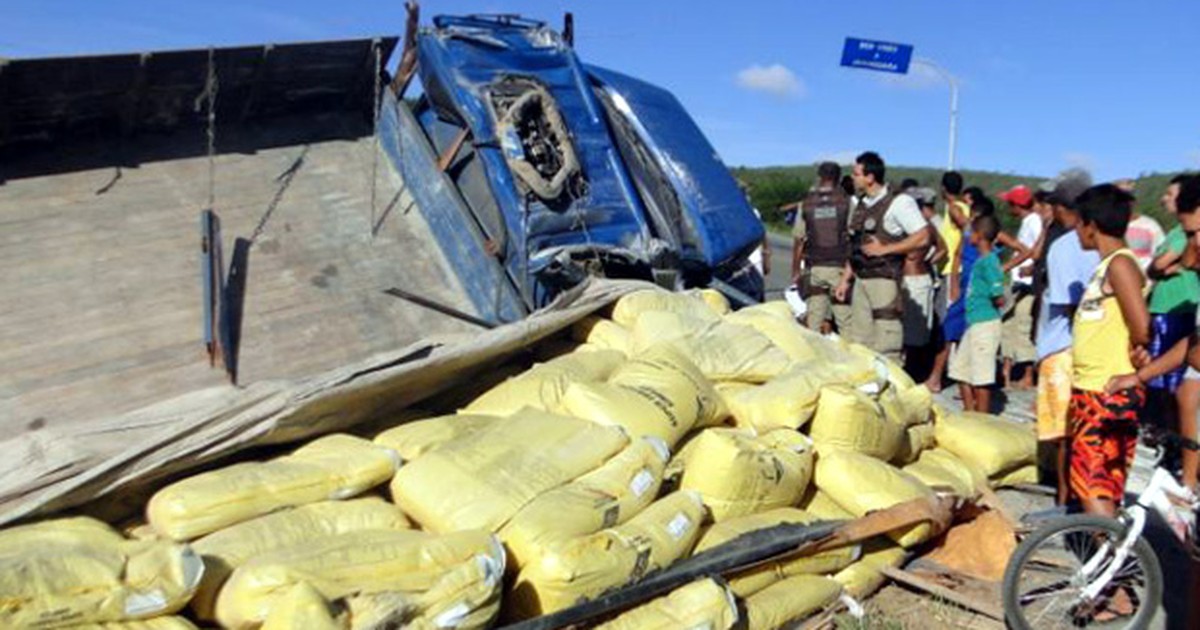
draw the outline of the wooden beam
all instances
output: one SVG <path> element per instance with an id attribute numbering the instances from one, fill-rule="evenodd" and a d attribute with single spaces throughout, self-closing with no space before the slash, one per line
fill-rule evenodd
<path id="1" fill-rule="evenodd" d="M 1001 607 L 990 602 L 985 602 L 968 596 L 901 569 L 889 567 L 884 567 L 880 570 L 885 576 L 895 581 L 917 589 L 998 621 L 1004 622 L 1004 614 Z"/>

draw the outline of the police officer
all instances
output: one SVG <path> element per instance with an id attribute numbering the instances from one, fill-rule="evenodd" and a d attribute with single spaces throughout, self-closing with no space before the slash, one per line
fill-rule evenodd
<path id="1" fill-rule="evenodd" d="M 916 202 L 910 195 L 894 194 L 885 183 L 886 168 L 883 160 L 876 152 L 865 152 L 856 158 L 853 174 L 856 189 L 862 197 L 850 221 L 851 252 L 840 283 L 835 292 L 835 299 L 844 299 L 852 291 L 850 324 L 844 334 L 849 341 L 860 343 L 896 361 L 900 360 L 903 343 L 901 281 L 906 255 L 930 245 L 930 234 L 927 222 Z"/>
<path id="2" fill-rule="evenodd" d="M 847 330 L 851 308 L 843 301 L 831 303 L 832 294 L 838 285 L 849 255 L 849 241 L 848 224 L 853 198 L 844 193 L 839 184 L 841 169 L 835 162 L 823 162 L 817 168 L 818 182 L 800 204 L 793 230 L 793 240 L 792 283 L 800 288 L 808 306 L 807 327 L 825 333 L 831 330 L 830 314 L 841 332 Z"/>

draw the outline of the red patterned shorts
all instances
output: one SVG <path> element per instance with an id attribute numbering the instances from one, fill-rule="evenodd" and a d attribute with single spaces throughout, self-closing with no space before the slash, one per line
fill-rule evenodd
<path id="1" fill-rule="evenodd" d="M 1138 415 L 1145 401 L 1145 390 L 1139 387 L 1120 391 L 1111 394 L 1073 389 L 1069 408 L 1070 428 L 1070 473 L 1069 484 L 1072 495 L 1081 499 L 1107 499 L 1119 504 L 1123 499 L 1127 472 L 1134 459 L 1138 435 Z"/>

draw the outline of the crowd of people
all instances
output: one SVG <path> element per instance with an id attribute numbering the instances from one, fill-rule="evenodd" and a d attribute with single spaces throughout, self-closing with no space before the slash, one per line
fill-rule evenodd
<path id="1" fill-rule="evenodd" d="M 1195 439 L 1200 393 L 1197 303 L 1200 293 L 1200 176 L 1175 176 L 1159 202 L 1178 222 L 1168 233 L 1152 218 L 1134 212 L 1136 185 L 1130 180 L 1094 185 L 1088 173 L 1077 169 L 1031 186 L 1019 185 L 996 195 L 1012 216 L 1015 234 L 1005 232 L 992 197 L 954 171 L 943 173 L 938 191 L 912 180 L 890 185 L 884 160 L 874 151 L 859 155 L 847 176 L 831 161 L 817 166 L 817 182 L 795 208 L 792 278 L 806 306 L 805 325 L 824 333 L 835 333 L 894 359 L 935 392 L 948 381 L 956 382 L 964 410 L 992 412 L 997 388 L 1036 389 L 1037 428 L 1047 480 L 1057 487 L 1059 503 L 1077 501 L 1086 512 L 1112 516 L 1119 505 L 1141 428 L 1155 427 Z M 1200 457 L 1186 448 L 1179 457 L 1184 485 L 1196 488 Z"/>

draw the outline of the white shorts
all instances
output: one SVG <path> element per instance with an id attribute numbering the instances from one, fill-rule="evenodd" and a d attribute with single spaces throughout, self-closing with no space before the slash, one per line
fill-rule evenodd
<path id="1" fill-rule="evenodd" d="M 1001 337 L 1001 323 L 999 319 L 969 325 L 962 339 L 954 345 L 949 358 L 948 373 L 953 380 L 975 386 L 990 386 L 995 384 L 996 366 Z"/>

